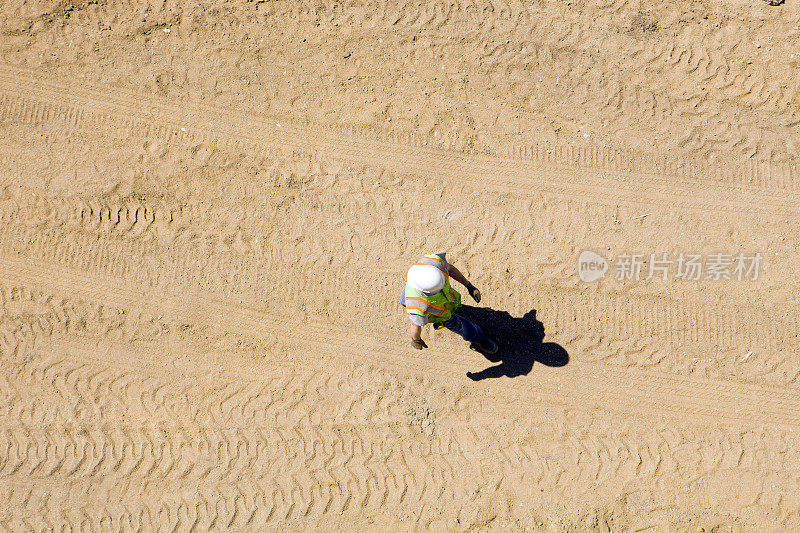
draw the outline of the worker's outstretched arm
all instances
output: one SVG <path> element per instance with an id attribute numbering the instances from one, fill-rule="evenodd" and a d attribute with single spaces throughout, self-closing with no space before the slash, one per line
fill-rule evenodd
<path id="1" fill-rule="evenodd" d="M 413 323 L 409 323 L 408 331 L 412 344 L 415 348 L 420 350 L 424 348 L 427 348 L 427 344 L 421 338 L 422 327 Z"/>
<path id="2" fill-rule="evenodd" d="M 448 263 L 448 272 L 451 277 L 466 287 L 469 293 L 476 303 L 479 303 L 481 299 L 481 295 L 479 290 L 467 280 L 465 276 L 451 263 Z"/>
<path id="3" fill-rule="evenodd" d="M 448 263 L 448 272 L 451 277 L 466 287 L 471 284 L 469 282 L 466 278 L 452 263 Z"/>

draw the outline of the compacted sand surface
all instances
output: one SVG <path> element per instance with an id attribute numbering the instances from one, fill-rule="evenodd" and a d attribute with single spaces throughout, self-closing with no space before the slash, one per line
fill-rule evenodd
<path id="1" fill-rule="evenodd" d="M 291 1 L 93 2 L 0 2 L 0 531 L 267 530 L 790 531 L 800 531 L 800 117 L 800 8 L 795 0 L 773 7 L 764 2 L 512 1 L 319 2 Z M 406 336 L 407 317 L 398 302 L 407 269 L 422 253 L 443 251 L 482 290 L 483 302 L 466 311 L 500 339 L 499 361 L 489 361 L 448 331 L 425 331 L 429 350 L 413 351 Z M 581 281 L 577 261 L 587 249 L 609 268 L 599 281 Z"/>

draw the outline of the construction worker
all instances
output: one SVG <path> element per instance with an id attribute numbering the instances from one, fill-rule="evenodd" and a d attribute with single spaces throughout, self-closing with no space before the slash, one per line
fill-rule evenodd
<path id="1" fill-rule="evenodd" d="M 498 350 L 497 344 L 483 332 L 479 326 L 456 313 L 461 304 L 461 295 L 450 286 L 450 276 L 463 285 L 477 304 L 481 299 L 480 293 L 455 266 L 447 262 L 446 253 L 441 253 L 424 255 L 418 263 L 409 268 L 407 275 L 407 282 L 401 303 L 405 307 L 411 322 L 408 329 L 413 347 L 420 350 L 428 346 L 421 338 L 422 327 L 431 322 L 435 329 L 444 327 L 459 334 L 470 344 L 470 348 L 486 354 L 495 354 Z"/>

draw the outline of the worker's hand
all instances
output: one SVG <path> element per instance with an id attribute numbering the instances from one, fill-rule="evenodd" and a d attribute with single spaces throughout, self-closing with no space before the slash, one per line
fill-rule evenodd
<path id="1" fill-rule="evenodd" d="M 418 350 L 421 350 L 428 347 L 424 340 L 420 339 L 412 339 L 411 343 L 414 348 Z"/>
<path id="2" fill-rule="evenodd" d="M 467 289 L 470 295 L 476 303 L 480 303 L 481 299 L 481 295 L 479 290 L 473 285 L 470 283 L 467 285 Z"/>

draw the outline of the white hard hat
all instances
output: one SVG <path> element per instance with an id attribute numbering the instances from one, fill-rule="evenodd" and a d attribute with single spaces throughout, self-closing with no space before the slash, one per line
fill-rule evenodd
<path id="1" fill-rule="evenodd" d="M 415 265 L 409 268 L 407 275 L 407 283 L 417 291 L 428 293 L 437 293 L 443 288 L 445 281 L 443 273 L 437 268 L 431 265 Z"/>

